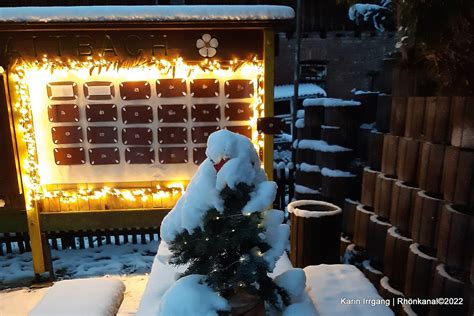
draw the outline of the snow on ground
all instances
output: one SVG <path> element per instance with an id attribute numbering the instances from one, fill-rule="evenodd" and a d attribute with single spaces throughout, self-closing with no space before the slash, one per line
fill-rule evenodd
<path id="1" fill-rule="evenodd" d="M 151 241 L 147 244 L 141 244 L 105 245 L 95 248 L 56 251 L 52 250 L 53 265 L 58 279 L 71 279 L 95 277 L 108 277 L 112 275 L 116 276 L 125 283 L 126 289 L 123 302 L 120 308 L 118 316 L 135 315 L 158 247 L 158 241 Z M 4 288 L 0 293 L 0 315 L 16 316 L 27 315 L 29 312 L 44 295 L 48 288 L 28 288 L 34 274 L 31 260 L 31 253 L 20 254 L 16 253 L 0 257 L 0 287 Z"/>
<path id="2" fill-rule="evenodd" d="M 54 270 L 58 279 L 86 278 L 96 276 L 130 274 L 143 274 L 149 272 L 158 247 L 158 241 L 152 241 L 144 245 L 140 244 L 106 245 L 95 248 L 81 249 L 75 250 L 71 249 L 59 250 L 52 250 L 52 257 Z M 8 285 L 31 281 L 34 275 L 32 263 L 31 252 L 21 254 L 14 253 L 4 256 L 0 256 L 0 284 Z"/>
<path id="3" fill-rule="evenodd" d="M 38 22 L 42 23 L 51 22 L 75 22 L 98 21 L 230 21 L 253 20 L 269 20 L 292 19 L 295 13 L 291 7 L 283 6 L 261 5 L 253 5 L 250 10 L 248 5 L 218 5 L 208 6 L 204 5 L 168 6 L 159 6 L 152 5 L 148 6 L 84 6 L 62 7 L 34 7 L 0 8 L 0 22 Z"/>
<path id="4" fill-rule="evenodd" d="M 0 315 L 11 316 L 26 316 L 42 298 L 48 290 L 49 287 L 31 289 L 26 287 L 10 289 L 0 291 Z M 125 284 L 126 289 L 123 302 L 118 312 L 117 316 L 131 316 L 136 314 L 138 307 L 148 279 L 148 274 L 144 275 L 125 275 L 117 277 Z"/>

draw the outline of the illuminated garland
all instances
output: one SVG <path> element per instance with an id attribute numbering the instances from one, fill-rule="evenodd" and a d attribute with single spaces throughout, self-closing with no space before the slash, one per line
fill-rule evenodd
<path id="1" fill-rule="evenodd" d="M 103 72 L 127 70 L 158 70 L 161 76 L 183 76 L 187 79 L 203 74 L 213 73 L 220 76 L 238 71 L 247 72 L 257 79 L 256 92 L 253 103 L 254 114 L 250 122 L 252 129 L 252 140 L 258 152 L 263 146 L 263 136 L 256 131 L 257 117 L 264 117 L 264 93 L 263 82 L 264 74 L 263 63 L 255 57 L 250 60 L 233 60 L 224 64 L 206 59 L 199 64 L 187 64 L 180 58 L 172 60 L 159 60 L 155 58 L 129 61 L 109 61 L 102 58 L 95 60 L 90 57 L 85 61 L 65 60 L 57 59 L 51 60 L 45 55 L 41 60 L 31 61 L 23 61 L 13 66 L 11 70 L 11 77 L 15 85 L 16 101 L 13 105 L 15 112 L 19 114 L 18 127 L 23 135 L 23 141 L 26 146 L 27 156 L 23 163 L 24 174 L 22 176 L 25 192 L 26 208 L 31 210 L 37 201 L 47 198 L 59 198 L 63 200 L 95 199 L 108 195 L 128 200 L 134 200 L 149 195 L 172 195 L 183 190 L 160 188 L 153 188 L 123 190 L 105 187 L 99 190 L 55 191 L 48 191 L 40 185 L 40 177 L 38 171 L 38 164 L 36 143 L 32 113 L 27 81 L 28 72 L 32 70 L 47 70 L 52 74 L 58 71 L 76 71 L 87 70 L 89 75 L 95 73 L 99 74 Z"/>
<path id="2" fill-rule="evenodd" d="M 184 192 L 184 186 L 181 182 L 176 184 L 172 184 L 166 187 L 158 186 L 154 188 L 138 189 L 121 189 L 105 187 L 98 189 L 82 189 L 70 191 L 66 190 L 48 191 L 43 194 L 43 198 L 57 198 L 62 201 L 60 202 L 73 203 L 80 199 L 85 201 L 94 200 L 98 200 L 103 198 L 112 197 L 123 200 L 134 201 L 138 200 L 145 201 L 151 196 L 155 199 L 168 198 L 180 195 Z"/>

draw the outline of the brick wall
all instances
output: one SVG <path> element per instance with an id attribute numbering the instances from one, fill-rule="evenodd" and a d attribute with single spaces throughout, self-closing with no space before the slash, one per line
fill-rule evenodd
<path id="1" fill-rule="evenodd" d="M 395 39 L 392 33 L 378 33 L 373 36 L 368 32 L 364 33 L 359 37 L 355 37 L 353 32 L 342 33 L 330 32 L 326 38 L 320 38 L 319 33 L 312 33 L 306 38 L 302 38 L 301 55 L 301 61 L 313 59 L 328 61 L 327 70 L 327 78 L 326 89 L 329 97 L 336 97 L 345 98 L 351 95 L 350 90 L 353 88 L 365 90 L 369 89 L 371 80 L 367 73 L 373 70 L 380 71 L 374 82 L 374 90 L 380 89 L 382 78 L 382 68 L 384 55 L 394 49 Z M 287 40 L 283 34 L 279 42 L 279 54 L 276 58 L 275 63 L 275 80 L 276 84 L 292 83 L 293 79 L 294 49 L 295 39 Z"/>

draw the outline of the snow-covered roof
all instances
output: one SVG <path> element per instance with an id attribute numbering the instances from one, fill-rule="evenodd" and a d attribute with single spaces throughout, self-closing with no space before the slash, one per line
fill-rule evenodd
<path id="1" fill-rule="evenodd" d="M 0 22 L 22 22 L 26 23 L 43 22 L 89 22 L 112 21 L 146 21 L 169 22 L 196 21 L 249 21 L 284 20 L 294 18 L 295 14 L 291 7 L 270 5 L 178 5 L 171 6 L 154 5 L 146 6 L 74 6 L 52 7 L 18 7 L 0 8 Z"/>
<path id="2" fill-rule="evenodd" d="M 298 94 L 299 98 L 312 96 L 311 97 L 319 96 L 323 97 L 327 95 L 325 91 L 320 87 L 318 85 L 310 83 L 300 83 L 298 89 Z M 292 98 L 294 95 L 294 87 L 293 83 L 288 85 L 279 85 L 275 86 L 274 91 L 274 99 L 278 101 L 279 100 Z"/>

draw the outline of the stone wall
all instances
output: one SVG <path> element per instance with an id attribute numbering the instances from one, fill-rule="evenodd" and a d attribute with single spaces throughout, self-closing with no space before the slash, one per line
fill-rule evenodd
<path id="1" fill-rule="evenodd" d="M 326 38 L 321 38 L 318 33 L 310 33 L 308 37 L 302 38 L 301 55 L 301 61 L 314 59 L 328 61 L 326 89 L 329 97 L 350 97 L 352 88 L 366 90 L 370 89 L 371 78 L 366 74 L 370 71 L 380 71 L 379 75 L 374 79 L 374 90 L 380 90 L 383 78 L 382 71 L 383 59 L 386 54 L 394 49 L 395 38 L 393 33 L 375 33 L 365 32 L 359 37 L 354 36 L 354 32 L 329 32 Z M 279 40 L 279 53 L 275 61 L 275 84 L 283 84 L 292 83 L 293 79 L 294 49 L 295 39 L 288 40 L 282 33 Z"/>

